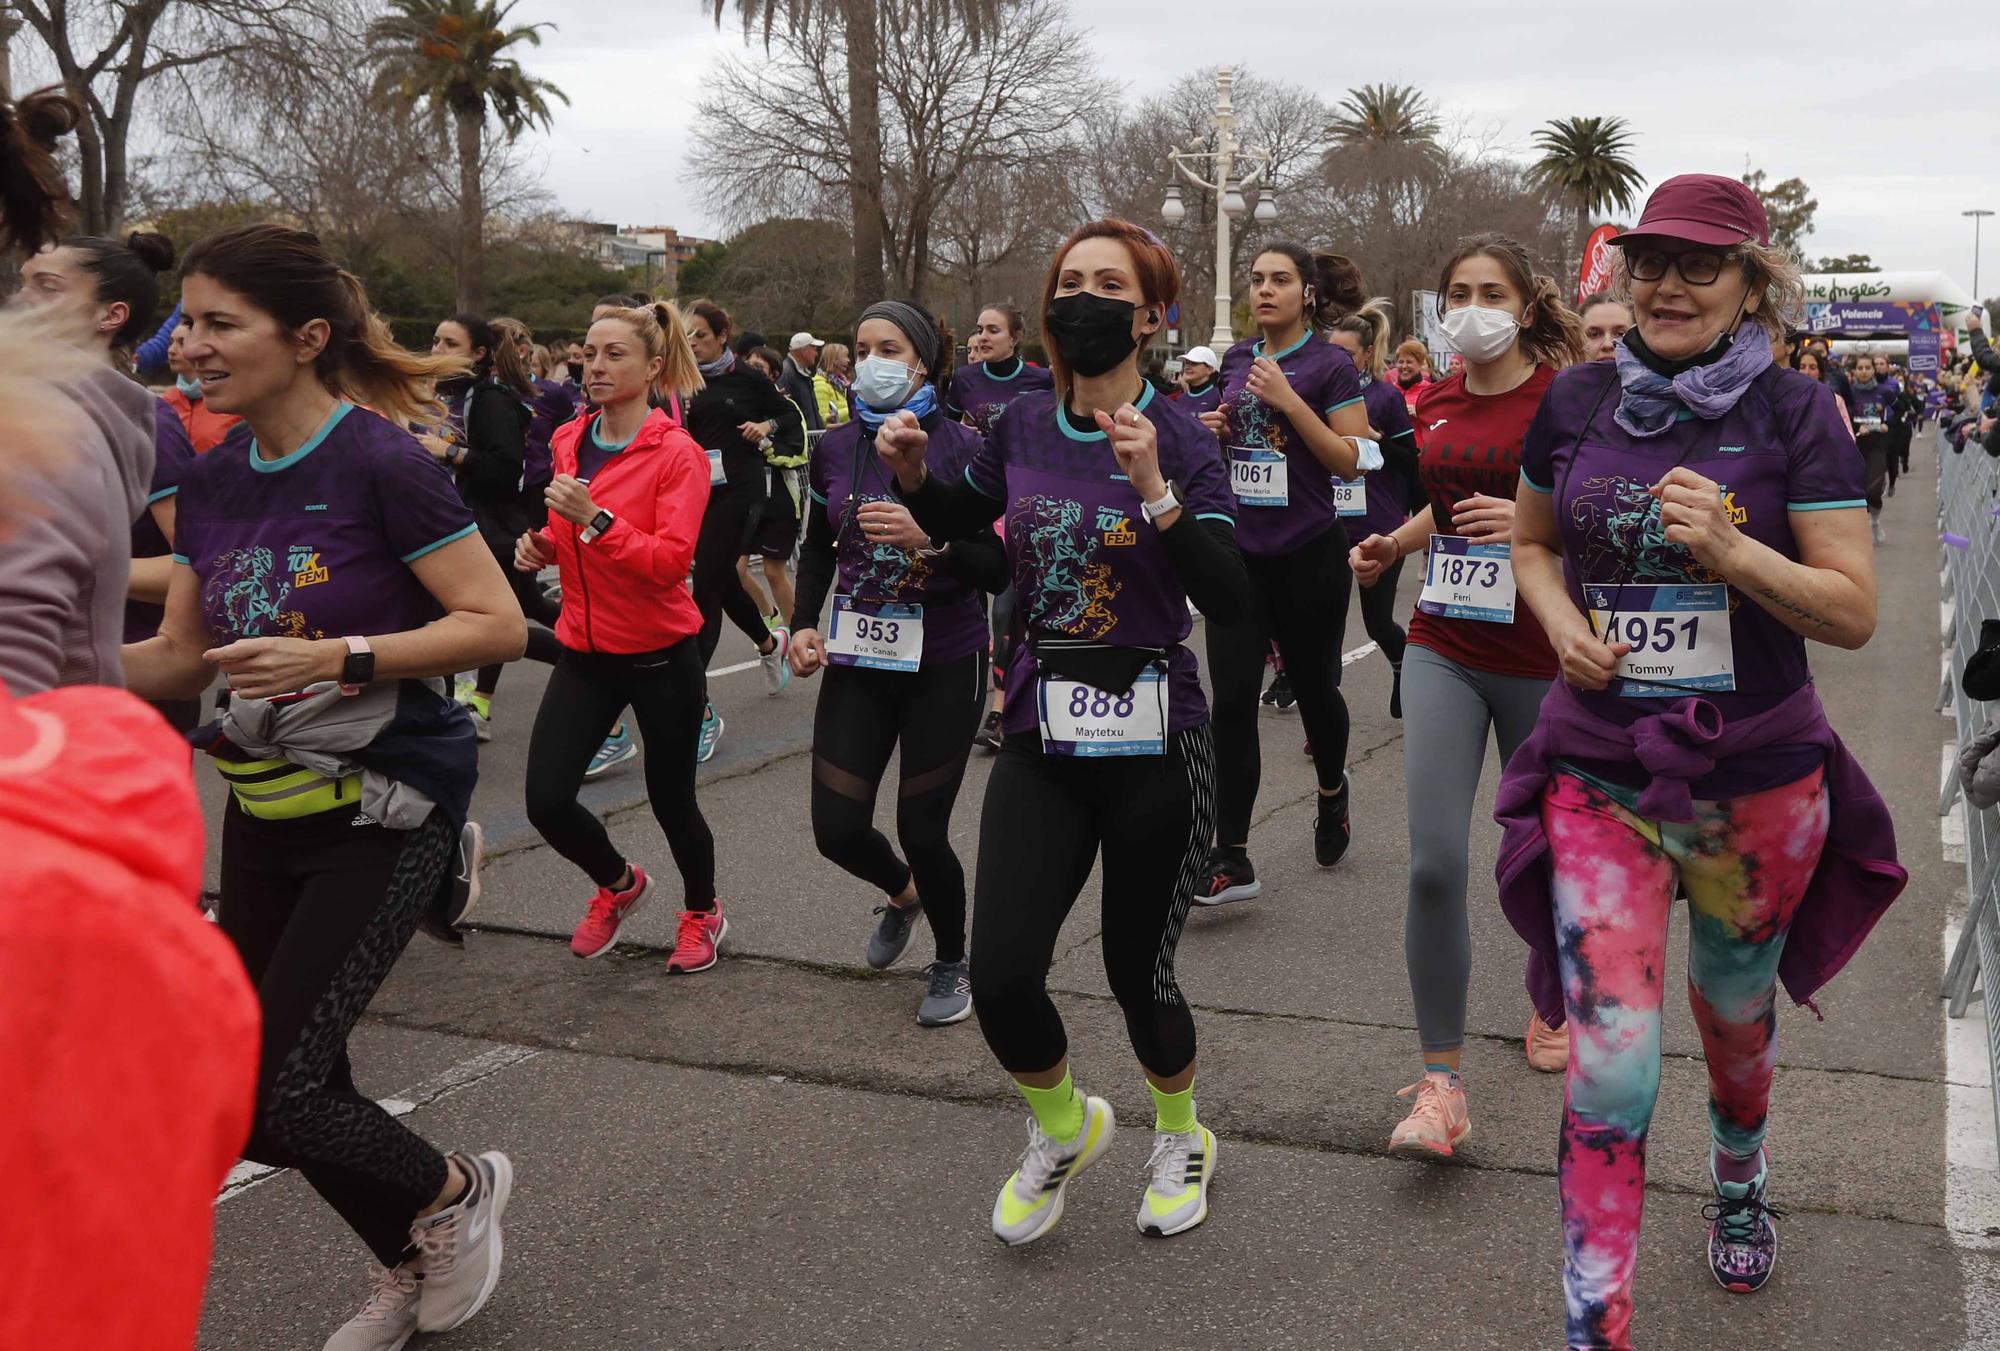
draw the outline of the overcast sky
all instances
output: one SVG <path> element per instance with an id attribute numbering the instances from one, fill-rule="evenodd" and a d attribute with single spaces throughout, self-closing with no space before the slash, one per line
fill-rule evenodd
<path id="1" fill-rule="evenodd" d="M 1801 175 L 1820 202 L 1811 256 L 1867 252 L 1885 269 L 1943 269 L 1969 287 L 1973 248 L 1968 206 L 2000 207 L 2000 144 L 1966 119 L 1972 109 L 1995 107 L 1972 83 L 1989 79 L 2000 39 L 1981 5 L 1933 0 L 1780 0 L 1777 4 L 1686 0 L 1672 7 L 1557 0 L 1528 5 L 1469 0 L 1342 6 L 1281 1 L 1250 9 L 1208 0 L 1071 0 L 1107 75 L 1134 96 L 1154 92 L 1190 69 L 1225 60 L 1334 98 L 1357 83 L 1414 82 L 1448 112 L 1499 125 L 1502 139 L 1524 154 L 1532 129 L 1553 116 L 1622 115 L 1636 132 L 1635 161 L 1650 183 L 1683 171 L 1742 172 L 1746 156 L 1775 180 Z M 532 62 L 573 98 L 548 140 L 547 180 L 566 210 L 623 224 L 671 224 L 686 233 L 714 235 L 720 222 L 679 173 L 703 71 L 723 54 L 745 51 L 733 9 L 718 34 L 703 0 L 521 0 L 516 18 L 557 22 Z M 2000 288 L 2000 228 L 1987 228 L 1981 282 L 1989 294 Z"/>

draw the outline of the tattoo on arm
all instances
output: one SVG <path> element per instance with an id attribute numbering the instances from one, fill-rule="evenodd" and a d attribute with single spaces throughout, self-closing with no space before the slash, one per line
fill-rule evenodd
<path id="1" fill-rule="evenodd" d="M 1780 594 L 1773 588 L 1767 586 L 1758 589 L 1757 594 L 1779 609 L 1822 628 L 1833 627 L 1832 621 L 1819 616 L 1798 603 Z"/>

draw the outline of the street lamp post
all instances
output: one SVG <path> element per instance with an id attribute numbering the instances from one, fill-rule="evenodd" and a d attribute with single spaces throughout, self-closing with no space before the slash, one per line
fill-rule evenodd
<path id="1" fill-rule="evenodd" d="M 1984 218 L 1994 215 L 1994 211 L 1987 209 L 1972 209 L 1960 213 L 1964 216 L 1973 218 L 1975 222 L 1975 249 L 1973 279 L 1973 296 L 1975 303 L 1983 303 L 1979 290 L 1980 238 L 1980 227 Z"/>
<path id="2" fill-rule="evenodd" d="M 1209 344 L 1223 350 L 1232 343 L 1230 221 L 1249 209 L 1244 193 L 1272 169 L 1271 155 L 1245 149 L 1238 138 L 1232 101 L 1233 69 L 1225 65 L 1219 70 L 1217 103 L 1210 121 L 1216 132 L 1216 149 L 1211 152 L 1183 152 L 1175 148 L 1168 153 L 1172 168 L 1196 187 L 1214 193 L 1216 204 L 1215 323 Z M 1179 185 L 1170 183 L 1160 212 L 1167 223 L 1178 223 L 1186 216 Z M 1255 220 L 1268 221 L 1276 218 L 1275 194 L 1267 190 L 1260 195 L 1253 213 Z M 1213 161 L 1214 181 L 1204 178 L 1191 166 L 1202 161 Z"/>

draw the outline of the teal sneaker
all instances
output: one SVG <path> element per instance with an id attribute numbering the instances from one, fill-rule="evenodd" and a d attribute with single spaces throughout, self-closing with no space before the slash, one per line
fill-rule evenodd
<path id="1" fill-rule="evenodd" d="M 725 721 L 710 701 L 706 706 L 699 734 L 697 763 L 705 763 L 712 759 L 725 729 Z"/>
<path id="2" fill-rule="evenodd" d="M 616 767 L 637 758 L 638 750 L 627 728 L 621 725 L 598 747 L 585 771 L 585 779 L 595 779 Z"/>

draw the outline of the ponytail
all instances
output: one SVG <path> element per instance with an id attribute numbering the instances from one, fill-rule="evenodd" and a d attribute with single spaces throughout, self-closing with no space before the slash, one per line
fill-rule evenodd
<path id="1" fill-rule="evenodd" d="M 0 88 L 0 248 L 17 248 L 31 253 L 54 239 L 72 204 L 61 167 L 55 156 L 56 143 L 80 124 L 84 113 L 74 97 L 59 87 L 51 87 L 28 95 L 16 104 L 9 101 L 4 88 Z"/>
<path id="2" fill-rule="evenodd" d="M 1375 297 L 1365 302 L 1351 313 L 1331 324 L 1329 330 L 1355 334 L 1362 350 L 1361 371 L 1371 379 L 1380 378 L 1386 366 L 1386 344 L 1395 323 L 1393 304 L 1387 297 Z"/>
<path id="3" fill-rule="evenodd" d="M 1562 290 L 1551 276 L 1535 273 L 1526 248 L 1508 236 L 1488 232 L 1464 238 L 1442 267 L 1436 290 L 1438 314 L 1442 317 L 1453 276 L 1460 264 L 1475 256 L 1489 257 L 1500 264 L 1514 290 L 1522 296 L 1533 322 L 1524 323 L 1518 339 L 1524 350 L 1536 362 L 1560 368 L 1583 361 L 1584 343 L 1580 320 L 1564 300 Z"/>
<path id="4" fill-rule="evenodd" d="M 315 364 L 321 377 L 335 393 L 402 426 L 443 421 L 444 410 L 434 391 L 438 380 L 468 373 L 468 364 L 458 358 L 412 353 L 398 344 L 387 324 L 371 309 L 364 286 L 356 275 L 336 267 L 336 280 L 349 309 L 344 339 L 341 325 L 335 325 L 327 347 Z"/>
<path id="5" fill-rule="evenodd" d="M 678 308 L 672 302 L 656 301 L 646 305 L 614 309 L 602 315 L 597 322 L 618 321 L 632 329 L 649 359 L 662 359 L 662 369 L 651 388 L 656 399 L 677 404 L 691 398 L 705 384 L 688 339 L 685 324 Z"/>

